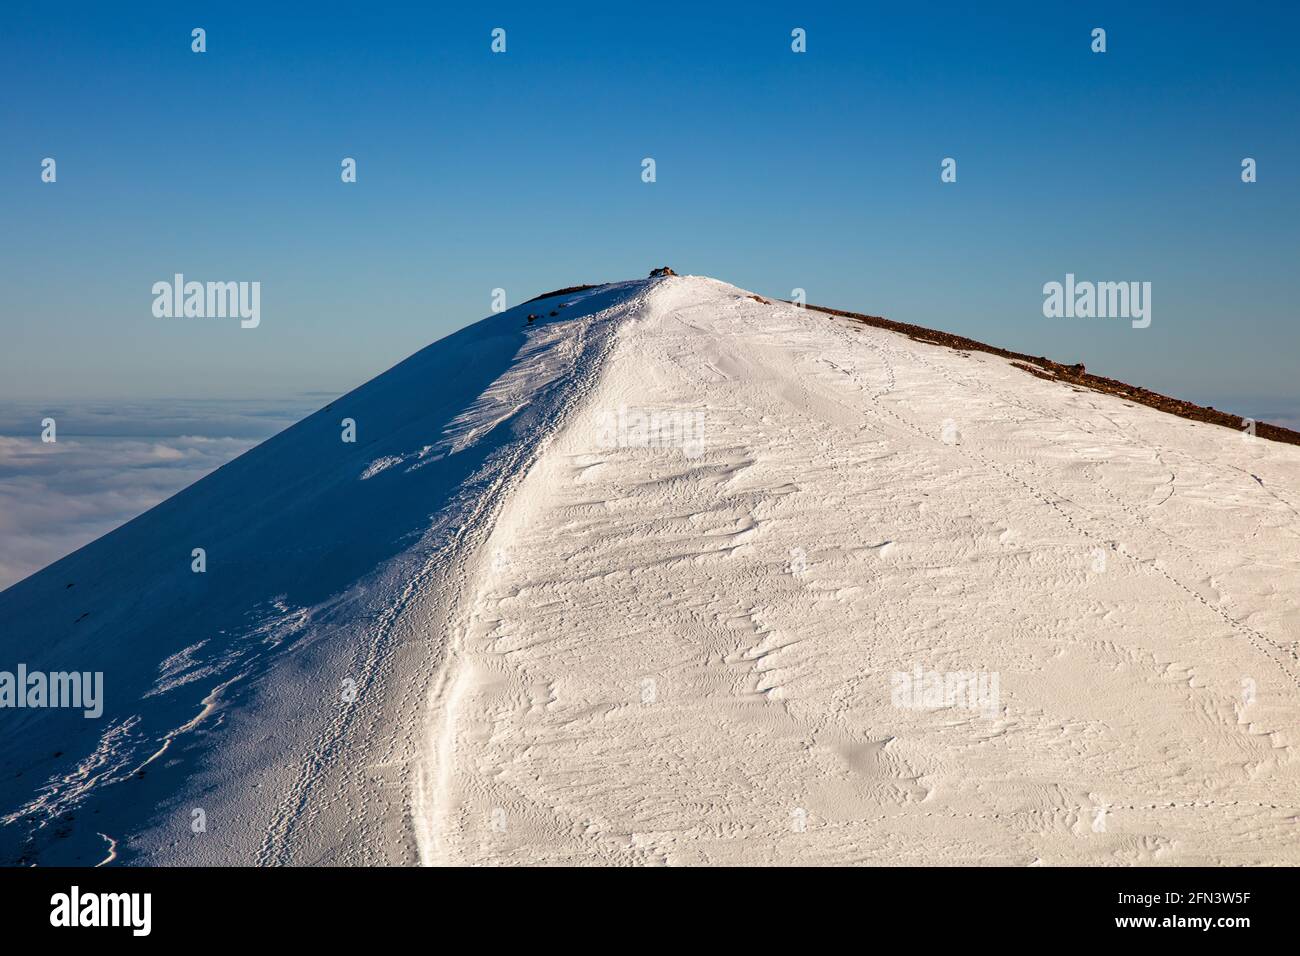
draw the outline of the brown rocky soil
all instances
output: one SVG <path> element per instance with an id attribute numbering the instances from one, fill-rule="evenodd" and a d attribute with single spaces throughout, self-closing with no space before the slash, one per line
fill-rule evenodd
<path id="1" fill-rule="evenodd" d="M 1104 392 L 1184 418 L 1215 424 L 1241 432 L 1246 426 L 1246 418 L 1174 398 L 1113 379 L 1087 373 L 1083 364 L 1067 365 L 1042 357 L 1034 357 L 989 345 L 961 336 L 883 318 L 807 304 L 807 309 L 853 319 L 867 325 L 905 334 L 915 340 L 963 351 L 981 351 L 1012 359 L 1014 366 L 1038 377 Z M 1300 433 L 1283 427 L 1257 421 L 1256 432 L 1257 437 L 1300 446 Z"/>
<path id="2" fill-rule="evenodd" d="M 1244 430 L 1248 421 L 1243 417 L 1171 397 L 1113 379 L 1088 373 L 1083 364 L 1066 365 L 1041 356 L 1035 357 L 989 345 L 961 336 L 874 316 L 808 304 L 806 309 L 856 320 L 867 325 L 904 334 L 918 341 L 962 351 L 980 351 L 1012 359 L 1012 365 L 1037 377 L 1110 394 L 1187 419 L 1215 424 L 1238 431 Z M 1300 446 L 1300 432 L 1264 422 L 1256 422 L 1256 437 Z M 598 287 L 594 285 L 577 285 L 537 296 L 528 302 Z M 676 274 L 668 267 L 652 270 L 651 276 Z M 760 296 L 751 295 L 756 301 L 768 302 Z"/>

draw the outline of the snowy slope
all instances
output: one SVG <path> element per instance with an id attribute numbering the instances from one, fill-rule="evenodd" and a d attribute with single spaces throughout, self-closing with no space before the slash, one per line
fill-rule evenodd
<path id="1" fill-rule="evenodd" d="M 401 863 L 415 860 L 408 813 L 409 774 L 428 689 L 443 659 L 446 620 L 463 584 L 465 564 L 503 497 L 590 384 L 620 317 L 637 308 L 644 288 L 627 284 L 510 310 L 443 339 L 114 532 L 0 594 L 0 669 L 104 671 L 105 712 L 97 721 L 70 710 L 0 710 L 0 861 L 93 864 L 109 858 L 144 863 Z M 525 326 L 526 312 L 573 302 L 560 316 Z M 191 571 L 193 548 L 206 549 L 207 572 Z M 356 443 L 342 442 L 344 418 L 356 421 Z M 203 810 L 205 831 L 193 833 L 194 810 Z"/>
<path id="2" fill-rule="evenodd" d="M 996 355 L 954 352 L 840 318 L 759 300 L 710 278 L 671 277 L 571 293 L 495 316 L 441 341 L 90 547 L 0 594 L 0 666 L 105 671 L 106 712 L 98 721 L 67 711 L 0 711 L 0 858 L 46 862 L 259 863 L 1297 863 L 1300 588 L 1300 451 L 1027 375 Z M 978 701 L 922 691 L 970 674 Z M 208 573 L 190 572 L 191 548 L 207 548 Z M 357 444 L 339 441 L 341 418 L 357 420 Z"/>
<path id="3" fill-rule="evenodd" d="M 1296 640 L 1300 637 L 1300 451 L 1029 376 L 996 356 L 953 352 L 834 317 L 756 301 L 711 279 L 673 279 L 653 290 L 647 310 L 625 325 L 597 389 L 506 504 L 487 546 L 494 563 L 472 582 L 468 626 L 449 662 L 452 691 L 435 714 L 418 810 L 426 862 L 1031 864 L 1300 862 Z M 894 673 L 998 675 L 996 707 L 931 707 L 895 692 Z M 634 430 L 608 433 L 618 409 L 704 409 L 703 452 L 655 446 Z"/>

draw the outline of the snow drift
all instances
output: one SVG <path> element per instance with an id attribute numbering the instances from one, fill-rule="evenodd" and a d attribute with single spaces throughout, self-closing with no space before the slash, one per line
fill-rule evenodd
<path id="1" fill-rule="evenodd" d="M 0 859 L 12 863 L 1076 863 L 1296 863 L 1297 771 L 1300 449 L 1181 419 L 1081 387 L 1030 377 L 1001 356 L 941 348 L 843 318 L 765 301 L 712 279 L 667 276 L 567 292 L 496 315 L 438 342 L 106 537 L 0 594 L 0 668 L 104 673 L 103 716 L 67 709 L 0 709 Z M 193 548 L 205 549 L 207 571 L 191 570 Z M 356 442 L 342 441 L 343 419 L 355 422 Z"/>

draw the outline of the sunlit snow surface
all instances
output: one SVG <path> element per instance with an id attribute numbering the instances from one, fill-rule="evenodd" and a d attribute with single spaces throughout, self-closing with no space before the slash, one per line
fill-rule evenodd
<path id="1" fill-rule="evenodd" d="M 954 352 L 824 314 L 757 300 L 713 279 L 675 277 L 606 287 L 523 305 L 442 340 L 108 536 L 0 595 L 0 667 L 105 672 L 105 716 L 53 710 L 0 710 L 0 856 L 6 862 L 99 863 L 115 840 L 118 863 L 1177 863 L 1299 863 L 1300 773 L 1293 758 L 1300 719 L 1300 451 L 1027 375 L 997 356 Z M 897 674 L 978 674 L 997 691 L 976 707 L 899 696 Z M 651 441 L 635 424 L 649 419 L 686 425 Z M 192 548 L 207 549 L 207 573 L 190 571 Z M 356 420 L 356 444 L 340 441 L 342 418 Z"/>

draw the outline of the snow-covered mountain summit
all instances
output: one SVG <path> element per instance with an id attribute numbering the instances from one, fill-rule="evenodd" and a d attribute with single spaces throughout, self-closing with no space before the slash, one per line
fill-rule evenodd
<path id="1" fill-rule="evenodd" d="M 1300 788 L 1295 756 L 1300 676 L 1300 449 L 1171 416 L 1078 386 L 1035 378 L 1000 356 L 942 348 L 848 319 L 765 300 L 710 278 L 669 276 L 568 291 L 497 314 L 436 343 L 112 533 L 0 594 L 0 671 L 103 673 L 102 716 L 71 708 L 0 708 L 0 858 L 5 862 L 290 863 L 529 862 L 630 863 L 878 862 L 931 863 L 1300 862 L 1294 831 Z"/>

